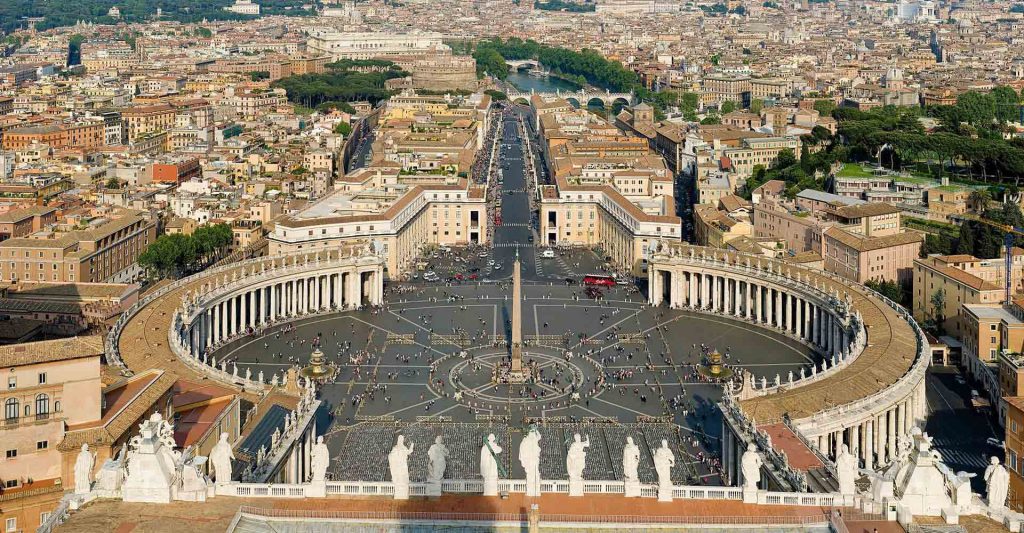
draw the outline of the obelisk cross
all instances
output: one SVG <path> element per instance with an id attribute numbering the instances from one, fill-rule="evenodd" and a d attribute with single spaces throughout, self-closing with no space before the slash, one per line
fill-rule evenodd
<path id="1" fill-rule="evenodd" d="M 511 347 L 511 372 L 518 373 L 522 371 L 522 341 L 521 294 L 521 265 L 517 247 L 513 271 L 513 293 L 512 316 Z"/>

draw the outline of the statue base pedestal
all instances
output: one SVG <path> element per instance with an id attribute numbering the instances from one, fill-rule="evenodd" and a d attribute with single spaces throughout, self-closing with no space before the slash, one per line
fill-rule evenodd
<path id="1" fill-rule="evenodd" d="M 636 481 L 624 481 L 624 497 L 641 497 L 640 484 L 637 479 Z"/>
<path id="2" fill-rule="evenodd" d="M 509 370 L 509 373 L 505 374 L 505 381 L 510 384 L 514 385 L 518 385 L 523 384 L 529 379 L 529 375 L 525 372 L 521 370 Z"/>
<path id="3" fill-rule="evenodd" d="M 582 497 L 584 493 L 584 485 L 582 480 L 569 480 L 569 497 Z"/>
<path id="4" fill-rule="evenodd" d="M 484 483 L 483 496 L 498 496 L 498 480 L 485 480 Z"/>
<path id="5" fill-rule="evenodd" d="M 754 488 L 753 489 L 744 487 L 742 491 L 743 495 L 743 502 L 749 504 L 754 504 L 758 503 L 758 489 Z"/>
<path id="6" fill-rule="evenodd" d="M 409 488 L 408 484 L 402 485 L 395 484 L 394 487 L 394 500 L 409 500 Z"/>
<path id="7" fill-rule="evenodd" d="M 319 481 L 311 481 L 306 487 L 304 493 L 306 497 L 326 497 L 326 480 L 321 480 Z"/>
<path id="8" fill-rule="evenodd" d="M 438 497 L 442 495 L 441 484 L 439 481 L 428 481 L 425 486 L 426 490 L 426 495 L 432 497 Z"/>
<path id="9" fill-rule="evenodd" d="M 658 493 L 658 502 L 673 502 L 673 490 L 671 486 L 659 486 Z"/>

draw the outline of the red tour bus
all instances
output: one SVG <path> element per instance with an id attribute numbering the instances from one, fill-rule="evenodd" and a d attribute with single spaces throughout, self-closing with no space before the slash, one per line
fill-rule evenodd
<path id="1" fill-rule="evenodd" d="M 612 276 L 592 274 L 590 275 L 586 275 L 583 279 L 583 284 L 586 285 L 612 287 L 616 285 L 616 281 Z"/>

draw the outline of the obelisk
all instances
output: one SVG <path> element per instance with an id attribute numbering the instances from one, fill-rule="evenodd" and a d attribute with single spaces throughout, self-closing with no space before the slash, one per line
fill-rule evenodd
<path id="1" fill-rule="evenodd" d="M 511 374 L 510 379 L 519 381 L 523 379 L 522 358 L 522 334 L 521 330 L 522 326 L 521 311 L 521 265 L 517 247 L 513 270 L 513 292 L 512 315 L 511 346 Z"/>

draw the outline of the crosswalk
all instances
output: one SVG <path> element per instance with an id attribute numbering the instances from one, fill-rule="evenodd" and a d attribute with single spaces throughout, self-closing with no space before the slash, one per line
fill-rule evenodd
<path id="1" fill-rule="evenodd" d="M 529 227 L 529 224 L 525 223 L 502 223 L 502 227 Z"/>
<path id="2" fill-rule="evenodd" d="M 988 464 L 988 460 L 984 453 L 985 444 L 980 444 L 971 446 L 963 441 L 959 441 L 952 439 L 942 439 L 936 438 L 933 442 L 933 447 L 942 457 L 947 464 L 954 467 L 969 467 L 977 469 L 984 469 Z"/>
<path id="3" fill-rule="evenodd" d="M 505 243 L 494 243 L 492 246 L 496 248 L 532 248 L 535 246 L 531 244 L 526 244 L 511 242 L 507 242 Z M 506 227 L 510 224 L 505 224 Z"/>

